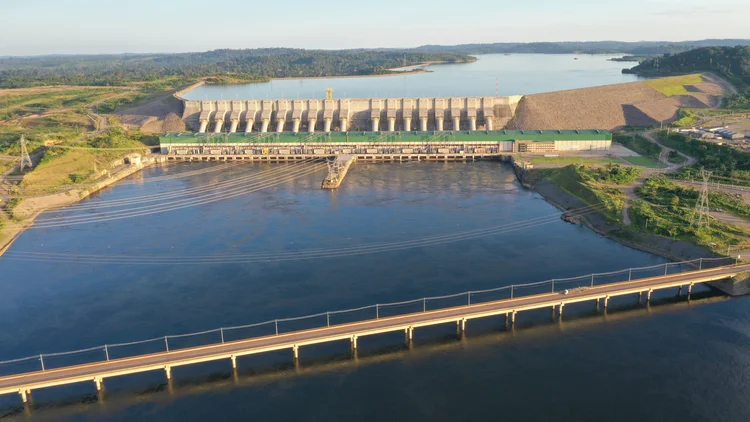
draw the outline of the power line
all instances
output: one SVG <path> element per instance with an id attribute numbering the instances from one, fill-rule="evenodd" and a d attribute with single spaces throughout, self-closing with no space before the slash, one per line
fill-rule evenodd
<path id="1" fill-rule="evenodd" d="M 27 252 L 7 251 L 3 258 L 27 261 L 69 263 L 164 265 L 172 265 L 178 262 L 186 264 L 229 264 L 290 261 L 297 260 L 335 258 L 396 251 L 476 239 L 506 233 L 534 228 L 559 221 L 559 212 L 523 221 L 446 234 L 429 236 L 398 241 L 345 247 L 308 249 L 292 251 L 235 253 L 212 255 L 128 255 L 74 254 L 54 252 Z M 602 206 L 588 206 L 570 212 L 581 217 L 601 210 Z"/>

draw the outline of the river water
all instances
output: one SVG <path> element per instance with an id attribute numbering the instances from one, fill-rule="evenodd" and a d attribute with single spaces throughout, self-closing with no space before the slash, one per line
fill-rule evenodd
<path id="1" fill-rule="evenodd" d="M 559 212 L 535 193 L 520 188 L 510 168 L 495 162 L 463 163 L 356 164 L 338 192 L 320 190 L 325 171 L 314 171 L 292 180 L 269 176 L 276 166 L 244 163 L 219 169 L 216 164 L 190 163 L 153 167 L 70 209 L 43 214 L 36 229 L 27 230 L 0 261 L 2 292 L 0 299 L 0 360 L 198 331 L 373 304 L 663 263 L 664 259 L 631 249 L 559 219 Z M 568 305 L 563 322 L 551 323 L 549 310 L 520 313 L 516 329 L 506 330 L 501 317 L 468 322 L 466 335 L 458 340 L 454 325 L 418 328 L 411 348 L 404 346 L 402 333 L 361 338 L 356 356 L 350 354 L 348 342 L 301 347 L 299 367 L 293 366 L 290 350 L 240 358 L 236 377 L 228 361 L 175 368 L 169 384 L 161 371 L 105 380 L 106 394 L 98 401 L 93 382 L 33 391 L 34 408 L 25 411 L 16 395 L 0 396 L 0 417 L 39 420 L 128 420 L 151 421 L 222 420 L 350 420 L 371 421 L 394 420 L 616 420 L 747 420 L 750 371 L 750 312 L 746 298 L 729 299 L 701 287 L 690 304 L 674 299 L 675 292 L 658 292 L 650 309 L 636 305 L 636 298 L 614 298 L 607 315 L 595 313 L 593 303 Z M 134 212 L 145 195 L 164 194 L 160 207 L 191 197 L 183 192 L 254 174 L 258 188 L 233 198 L 135 218 L 104 220 L 114 203 Z M 269 262 L 232 263 L 232 257 L 242 253 L 296 254 L 303 250 L 354 247 L 375 244 L 391 245 L 382 252 Z M 392 245 L 432 236 L 479 230 L 483 237 L 398 249 Z M 73 255 L 141 257 L 126 265 L 76 262 Z M 103 357 L 102 349 L 69 357 L 44 357 L 47 367 Z M 10 258 L 44 252 L 63 254 L 66 262 L 22 261 Z M 187 256 L 220 255 L 231 262 L 191 265 L 177 262 Z M 109 351 L 114 354 L 164 350 L 160 341 Z M 88 216 L 96 222 L 58 227 L 49 223 L 63 216 Z M 169 339 L 173 348 L 219 338 Z M 150 259 L 173 258 L 174 263 L 149 265 Z M 0 368 L 6 374 L 18 368 L 6 364 Z M 40 362 L 25 362 L 31 370 Z M 255 333 L 244 330 L 229 336 Z"/>
<path id="2" fill-rule="evenodd" d="M 260 83 L 233 85 L 203 85 L 192 90 L 182 96 L 190 100 L 283 99 L 325 98 L 325 88 L 333 88 L 335 98 L 484 96 L 502 95 L 522 95 L 636 81 L 638 76 L 621 73 L 622 69 L 634 64 L 609 61 L 614 56 L 604 55 L 566 55 L 520 54 L 508 55 L 490 54 L 477 56 L 479 60 L 473 63 L 436 65 L 425 67 L 430 72 L 395 76 L 292 79 L 274 80 L 267 83 Z"/>

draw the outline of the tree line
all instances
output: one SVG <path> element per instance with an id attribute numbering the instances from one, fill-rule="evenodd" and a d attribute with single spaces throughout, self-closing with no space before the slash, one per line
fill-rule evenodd
<path id="1" fill-rule="evenodd" d="M 263 81 L 269 78 L 369 75 L 390 73 L 388 69 L 428 62 L 446 62 L 453 63 L 470 62 L 477 59 L 463 54 L 360 50 L 340 50 L 336 51 L 289 49 L 272 49 L 216 50 L 197 53 L 130 55 L 96 55 L 50 56 L 0 59 L 0 88 L 16 88 L 53 85 L 123 86 L 135 82 L 148 82 L 169 78 L 187 81 L 213 76 L 242 81 Z"/>

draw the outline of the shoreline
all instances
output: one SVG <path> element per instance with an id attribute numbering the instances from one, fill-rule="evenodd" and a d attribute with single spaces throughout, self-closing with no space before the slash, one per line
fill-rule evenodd
<path id="1" fill-rule="evenodd" d="M 722 256 L 704 247 L 683 241 L 666 238 L 653 234 L 634 231 L 610 220 L 601 213 L 597 212 L 581 217 L 576 217 L 576 221 L 564 220 L 574 224 L 579 224 L 584 226 L 603 237 L 613 240 L 627 247 L 649 253 L 674 261 L 679 261 Z M 530 182 L 524 181 L 524 175 L 526 171 L 513 163 L 514 171 L 520 184 L 526 189 L 536 192 L 547 202 L 562 212 L 561 219 L 570 211 L 588 206 L 585 202 L 552 182 L 544 179 Z"/>
<path id="2" fill-rule="evenodd" d="M 100 181 L 92 183 L 89 187 L 80 189 L 74 189 L 69 191 L 41 196 L 28 199 L 28 202 L 22 202 L 16 209 L 25 216 L 19 221 L 15 223 L 11 217 L 7 222 L 10 227 L 7 226 L 2 229 L 3 234 L 7 235 L 7 240 L 3 240 L 0 246 L 0 255 L 1 257 L 25 231 L 34 225 L 35 219 L 42 213 L 54 209 L 70 205 L 79 202 L 97 192 L 152 165 L 164 162 L 158 156 L 152 158 L 140 165 L 132 165 L 115 173 Z M 49 205 L 34 204 L 34 200 L 49 201 L 53 201 L 53 204 Z M 11 213 L 15 214 L 12 210 Z"/>

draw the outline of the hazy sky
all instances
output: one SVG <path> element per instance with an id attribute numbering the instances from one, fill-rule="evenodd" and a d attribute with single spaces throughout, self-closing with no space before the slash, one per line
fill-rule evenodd
<path id="1" fill-rule="evenodd" d="M 611 40 L 692 40 L 708 38 L 750 38 L 750 0 L 521 0 L 475 0 L 466 2 L 450 0 L 346 0 L 300 1 L 219 0 L 209 1 L 187 0 L 130 0 L 115 2 L 103 0 L 0 0 L 0 55 L 30 55 L 56 53 L 97 53 L 202 51 L 221 48 L 293 47 L 306 48 L 407 47 L 429 44 L 445 44 L 505 42 Z"/>

